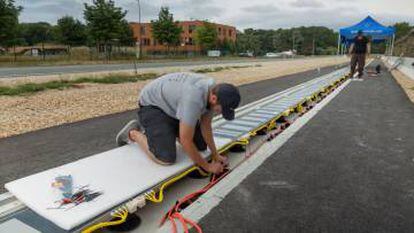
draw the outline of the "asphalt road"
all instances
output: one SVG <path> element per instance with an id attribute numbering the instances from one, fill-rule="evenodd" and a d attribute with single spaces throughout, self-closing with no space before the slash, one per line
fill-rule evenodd
<path id="1" fill-rule="evenodd" d="M 414 106 L 388 72 L 377 78 L 367 78 L 362 82 L 353 81 L 334 99 L 312 119 L 279 150 L 269 158 L 237 187 L 215 208 L 200 222 L 204 232 L 240 233 L 249 232 L 294 233 L 393 233 L 414 232 Z"/>
<path id="2" fill-rule="evenodd" d="M 83 65 L 48 66 L 19 67 L 0 68 L 0 78 L 14 77 L 37 76 L 53 75 L 70 74 L 77 73 L 98 72 L 102 72 L 109 71 L 113 72 L 125 70 L 131 70 L 135 69 L 134 63 L 131 60 L 131 63 L 115 64 L 105 64 Z M 281 60 L 280 58 L 274 59 L 255 58 L 251 59 L 221 60 L 184 61 L 152 62 L 137 63 L 137 69 L 146 68 L 168 67 L 179 66 L 193 66 L 211 64 L 245 63 L 258 62 L 263 62 L 275 60 Z"/>
<path id="3" fill-rule="evenodd" d="M 129 111 L 91 119 L 83 121 L 59 126 L 41 130 L 7 138 L 0 139 L 0 194 L 6 190 L 2 186 L 8 182 L 25 176 L 80 159 L 84 157 L 111 149 L 115 147 L 115 136 L 124 124 L 135 117 L 135 111 Z M 242 98 L 242 105 L 246 104 L 274 93 L 278 92 L 333 71 L 334 67 L 321 68 L 321 73 L 316 72 L 315 70 L 249 84 L 240 86 Z"/>

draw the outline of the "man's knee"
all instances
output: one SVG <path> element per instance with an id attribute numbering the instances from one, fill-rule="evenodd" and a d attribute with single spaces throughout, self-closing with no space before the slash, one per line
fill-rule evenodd
<path id="1" fill-rule="evenodd" d="M 159 143 L 150 145 L 149 148 L 150 152 L 154 155 L 154 159 L 158 160 L 157 162 L 163 165 L 170 165 L 175 163 L 176 161 L 176 150 L 175 143 L 174 141 L 173 146 L 171 143 L 159 142 Z"/>

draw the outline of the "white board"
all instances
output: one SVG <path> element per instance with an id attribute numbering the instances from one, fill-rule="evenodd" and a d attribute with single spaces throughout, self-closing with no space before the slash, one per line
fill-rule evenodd
<path id="1" fill-rule="evenodd" d="M 65 230 L 70 230 L 107 211 L 131 198 L 139 195 L 160 183 L 192 166 L 193 162 L 184 153 L 180 147 L 178 147 L 177 160 L 175 164 L 170 166 L 162 166 L 157 164 L 150 160 L 135 143 L 101 153 L 58 167 L 23 178 L 6 184 L 6 189 L 27 206 L 38 214 Z M 91 202 L 86 202 L 67 210 L 61 209 L 49 209 L 56 206 L 54 202 L 62 198 L 61 193 L 50 185 L 54 180 L 54 178 L 61 175 L 72 175 L 75 186 L 89 185 L 89 188 L 94 191 L 102 191 L 103 194 Z M 221 148 L 232 141 L 228 139 L 215 138 L 217 148 Z M 202 155 L 208 158 L 208 151 Z"/>

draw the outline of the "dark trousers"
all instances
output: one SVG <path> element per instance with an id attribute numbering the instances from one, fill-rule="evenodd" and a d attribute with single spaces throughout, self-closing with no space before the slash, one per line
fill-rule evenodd
<path id="1" fill-rule="evenodd" d="M 352 78 L 354 74 L 357 66 L 358 66 L 358 77 L 361 77 L 363 74 L 365 63 L 366 55 L 364 54 L 352 54 L 351 61 L 351 76 Z"/>
<path id="2" fill-rule="evenodd" d="M 179 135 L 179 120 L 175 119 L 168 115 L 160 108 L 153 106 L 141 106 L 138 110 L 138 119 L 141 125 L 144 129 L 150 151 L 153 153 L 156 158 L 164 162 L 173 163 L 176 161 L 176 140 Z M 203 151 L 207 149 L 207 145 L 201 133 L 200 123 L 197 123 L 195 130 L 193 141 L 199 151 Z"/>

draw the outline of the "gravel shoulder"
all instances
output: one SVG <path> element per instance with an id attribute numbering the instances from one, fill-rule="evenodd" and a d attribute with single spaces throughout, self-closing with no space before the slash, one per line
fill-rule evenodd
<path id="1" fill-rule="evenodd" d="M 407 95 L 410 100 L 414 103 L 414 80 L 412 79 L 411 79 L 404 74 L 398 70 L 394 70 L 390 73 L 392 73 L 392 75 L 396 80 Z"/>

